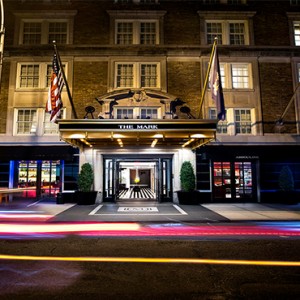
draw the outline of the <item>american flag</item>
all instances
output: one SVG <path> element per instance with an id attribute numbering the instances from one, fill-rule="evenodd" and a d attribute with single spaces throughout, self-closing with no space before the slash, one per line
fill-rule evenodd
<path id="1" fill-rule="evenodd" d="M 58 118 L 61 116 L 61 110 L 63 106 L 63 104 L 61 98 L 61 92 L 64 86 L 64 82 L 61 70 L 60 69 L 58 61 L 57 56 L 58 55 L 54 54 L 52 65 L 52 72 L 51 79 L 46 107 L 46 112 L 48 112 L 51 114 L 50 119 L 50 121 L 56 123 Z"/>
<path id="2" fill-rule="evenodd" d="M 210 85 L 211 91 L 211 96 L 212 98 L 215 102 L 217 110 L 217 115 L 219 120 L 225 120 L 226 116 L 226 112 L 225 108 L 223 92 L 221 79 L 220 68 L 217 50 L 217 46 L 216 45 L 212 60 L 209 78 Z"/>

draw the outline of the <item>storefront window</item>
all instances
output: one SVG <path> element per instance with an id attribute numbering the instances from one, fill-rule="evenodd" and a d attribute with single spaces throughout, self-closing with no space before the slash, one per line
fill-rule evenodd
<path id="1" fill-rule="evenodd" d="M 214 192 L 214 198 L 251 198 L 253 193 L 252 178 L 252 166 L 251 162 L 236 162 L 232 163 L 228 162 L 214 162 L 213 165 Z"/>
<path id="2" fill-rule="evenodd" d="M 53 161 L 20 161 L 18 168 L 18 188 L 26 188 L 23 193 L 24 197 L 32 197 L 43 196 L 41 197 L 50 196 L 55 196 L 59 192 L 60 188 L 60 161 Z"/>

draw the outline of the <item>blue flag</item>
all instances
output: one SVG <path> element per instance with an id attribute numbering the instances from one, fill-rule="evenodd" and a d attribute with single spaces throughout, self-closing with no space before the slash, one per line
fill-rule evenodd
<path id="1" fill-rule="evenodd" d="M 217 116 L 219 120 L 225 120 L 226 116 L 226 112 L 225 108 L 223 92 L 221 80 L 220 68 L 217 50 L 217 46 L 216 45 L 212 60 L 209 78 L 210 85 L 211 91 L 211 96 L 216 105 L 217 111 Z"/>

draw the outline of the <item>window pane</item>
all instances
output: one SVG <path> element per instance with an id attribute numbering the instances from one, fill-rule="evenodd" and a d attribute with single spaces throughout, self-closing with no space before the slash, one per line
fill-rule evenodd
<path id="1" fill-rule="evenodd" d="M 133 119 L 133 109 L 119 109 L 118 107 L 117 112 L 117 119 Z"/>
<path id="2" fill-rule="evenodd" d="M 26 22 L 25 24 L 24 22 L 23 33 L 23 44 L 41 44 L 41 23 Z"/>
<path id="3" fill-rule="evenodd" d="M 157 119 L 158 117 L 157 113 L 157 109 L 155 108 L 146 108 L 148 109 L 144 108 L 146 109 L 141 109 L 141 114 L 140 118 L 143 119 Z"/>
<path id="4" fill-rule="evenodd" d="M 22 88 L 27 87 L 25 88 L 32 87 L 39 87 L 39 65 L 23 65 L 21 66 L 20 75 L 20 87 Z"/>
<path id="5" fill-rule="evenodd" d="M 296 46 L 300 46 L 300 22 L 294 22 L 294 34 L 295 44 Z"/>
<path id="6" fill-rule="evenodd" d="M 156 23 L 152 22 L 145 22 L 140 24 L 140 44 L 156 44 Z"/>
<path id="7" fill-rule="evenodd" d="M 56 41 L 57 44 L 66 44 L 67 42 L 67 23 L 65 22 L 52 22 L 54 23 L 49 23 L 49 34 L 48 43 L 50 44 L 54 42 L 52 41 Z"/>
<path id="8" fill-rule="evenodd" d="M 209 44 L 213 44 L 214 42 L 215 37 L 219 38 L 218 39 L 218 44 L 222 44 L 222 24 L 220 23 L 207 23 L 207 43 Z"/>
<path id="9" fill-rule="evenodd" d="M 117 23 L 117 24 L 116 43 L 119 44 L 132 44 L 133 42 L 133 24 L 128 22 L 124 22 L 122 23 Z"/>
<path id="10" fill-rule="evenodd" d="M 36 114 L 36 110 L 33 110 L 30 109 L 26 110 L 18 110 L 17 125 L 17 134 L 34 134 L 36 133 L 37 123 Z"/>
<path id="11" fill-rule="evenodd" d="M 232 84 L 233 88 L 249 88 L 249 78 L 248 65 L 238 64 L 232 64 Z"/>
<path id="12" fill-rule="evenodd" d="M 145 64 L 141 65 L 141 87 L 157 87 L 157 65 L 155 64 Z"/>
<path id="13" fill-rule="evenodd" d="M 230 45 L 244 45 L 245 43 L 245 32 L 244 23 L 231 23 L 230 25 L 229 23 Z"/>
<path id="14" fill-rule="evenodd" d="M 217 126 L 217 133 L 222 134 L 227 134 L 227 121 L 226 119 L 223 121 L 219 120 Z M 217 114 L 216 109 L 210 109 L 209 112 L 209 119 L 217 119 Z M 227 115 L 226 113 L 225 115 Z"/>
<path id="15" fill-rule="evenodd" d="M 117 67 L 117 87 L 133 87 L 133 68 L 133 64 L 119 64 Z"/>
<path id="16" fill-rule="evenodd" d="M 50 122 L 50 118 L 51 114 L 49 113 L 45 113 L 44 118 L 44 134 L 58 134 L 58 125 L 56 123 Z"/>
<path id="17" fill-rule="evenodd" d="M 242 109 L 238 110 L 239 109 L 235 110 L 235 120 L 236 134 L 251 134 L 251 116 L 250 109 Z"/>

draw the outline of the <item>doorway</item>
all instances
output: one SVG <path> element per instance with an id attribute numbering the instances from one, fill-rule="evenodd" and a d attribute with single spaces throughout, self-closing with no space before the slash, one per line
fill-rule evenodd
<path id="1" fill-rule="evenodd" d="M 114 157 L 104 157 L 104 196 L 103 200 L 110 202 L 123 202 L 135 200 L 138 200 L 145 203 L 154 201 L 161 202 L 172 202 L 172 157 L 159 157 L 149 156 L 145 157 L 141 156 L 116 156 Z"/>

